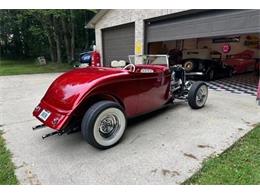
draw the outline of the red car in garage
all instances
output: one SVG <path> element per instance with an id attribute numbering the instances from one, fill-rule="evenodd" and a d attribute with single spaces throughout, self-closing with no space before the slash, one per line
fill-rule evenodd
<path id="1" fill-rule="evenodd" d="M 224 63 L 233 67 L 235 75 L 236 74 L 238 74 L 247 72 L 254 71 L 256 66 L 256 59 L 252 58 L 254 57 L 254 51 L 248 50 L 246 50 L 242 52 L 237 54 L 231 55 L 230 54 L 229 58 L 223 61 Z"/>

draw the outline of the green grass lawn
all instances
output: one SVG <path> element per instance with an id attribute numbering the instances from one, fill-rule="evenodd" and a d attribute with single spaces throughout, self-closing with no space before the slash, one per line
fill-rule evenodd
<path id="1" fill-rule="evenodd" d="M 202 169 L 182 184 L 245 184 L 260 184 L 260 127 L 259 125 L 250 132 L 233 145 L 233 146 L 217 157 L 211 158 L 203 163 Z"/>
<path id="2" fill-rule="evenodd" d="M 72 65 L 66 64 L 54 64 L 40 65 L 35 62 L 37 61 L 29 60 L 0 60 L 0 76 L 9 75 L 29 74 L 44 73 L 63 72 L 69 70 L 73 68 Z"/>
<path id="3" fill-rule="evenodd" d="M 14 170 L 15 168 L 11 160 L 11 156 L 10 152 L 6 149 L 5 144 L 5 142 L 0 131 L 0 185 L 5 185 L 18 184 L 18 181 L 15 175 Z"/>

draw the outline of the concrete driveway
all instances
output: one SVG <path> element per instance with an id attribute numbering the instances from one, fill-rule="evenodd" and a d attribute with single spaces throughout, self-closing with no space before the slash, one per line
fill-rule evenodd
<path id="1" fill-rule="evenodd" d="M 13 161 L 17 167 L 16 172 L 18 178 L 22 184 L 179 184 L 196 172 L 201 166 L 202 161 L 211 155 L 221 152 L 250 130 L 260 119 L 260 108 L 256 105 L 255 96 L 243 94 L 233 94 L 226 91 L 216 91 L 210 90 L 207 104 L 202 110 L 193 110 L 183 102 L 179 102 L 167 108 L 132 121 L 129 126 L 121 143 L 111 149 L 103 151 L 97 150 L 86 143 L 79 133 L 68 135 L 51 137 L 43 141 L 40 136 L 51 131 L 49 128 L 33 132 L 31 127 L 40 123 L 30 114 L 43 95 L 49 85 L 59 74 L 39 74 L 35 75 L 28 75 L 0 77 L 0 109 L 1 116 L 0 121 L 8 147 L 13 154 Z"/>

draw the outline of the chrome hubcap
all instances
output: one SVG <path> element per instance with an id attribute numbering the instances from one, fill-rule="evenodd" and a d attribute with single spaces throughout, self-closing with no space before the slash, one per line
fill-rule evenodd
<path id="1" fill-rule="evenodd" d="M 108 138 L 114 135 L 118 130 L 120 128 L 119 121 L 116 115 L 110 114 L 108 115 L 107 115 L 102 119 L 101 120 L 99 128 L 99 132 L 102 137 L 107 138 Z"/>
<path id="2" fill-rule="evenodd" d="M 120 109 L 112 107 L 111 107 L 104 110 L 98 115 L 94 124 L 93 130 L 93 134 L 96 142 L 101 145 L 104 146 L 110 146 L 114 144 L 119 141 L 123 134 L 126 126 L 126 119 L 124 114 Z"/>

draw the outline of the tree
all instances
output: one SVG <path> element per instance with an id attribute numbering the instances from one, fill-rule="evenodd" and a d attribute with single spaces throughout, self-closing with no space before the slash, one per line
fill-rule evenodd
<path id="1" fill-rule="evenodd" d="M 59 17 L 55 16 L 53 18 L 52 16 L 53 28 L 54 38 L 56 45 L 56 51 L 57 59 L 57 63 L 61 63 L 62 62 L 61 57 L 61 36 L 59 22 Z"/>
<path id="2" fill-rule="evenodd" d="M 67 26 L 68 24 L 67 17 L 62 17 L 61 19 L 63 32 L 64 38 L 65 47 L 67 60 L 68 64 L 71 61 L 70 50 L 69 35 L 70 37 Z"/>
<path id="3" fill-rule="evenodd" d="M 71 28 L 71 60 L 74 61 L 75 49 L 75 23 L 74 25 L 75 20 L 74 17 L 75 17 L 73 12 L 75 11 L 71 10 L 70 9 Z"/>
<path id="4" fill-rule="evenodd" d="M 55 48 L 53 28 L 52 21 L 52 16 L 48 10 L 29 10 L 29 14 L 36 18 L 39 22 L 41 25 L 43 33 L 47 36 L 48 42 L 49 54 L 52 62 L 55 62 L 56 60 Z"/>
<path id="5" fill-rule="evenodd" d="M 0 10 L 0 43 L 1 57 L 18 58 L 27 58 L 36 57 L 42 55 L 54 62 L 60 63 L 65 60 L 68 62 L 74 61 L 78 53 L 88 49 L 94 40 L 94 30 L 84 28 L 85 24 L 95 15 L 95 10 Z"/>

